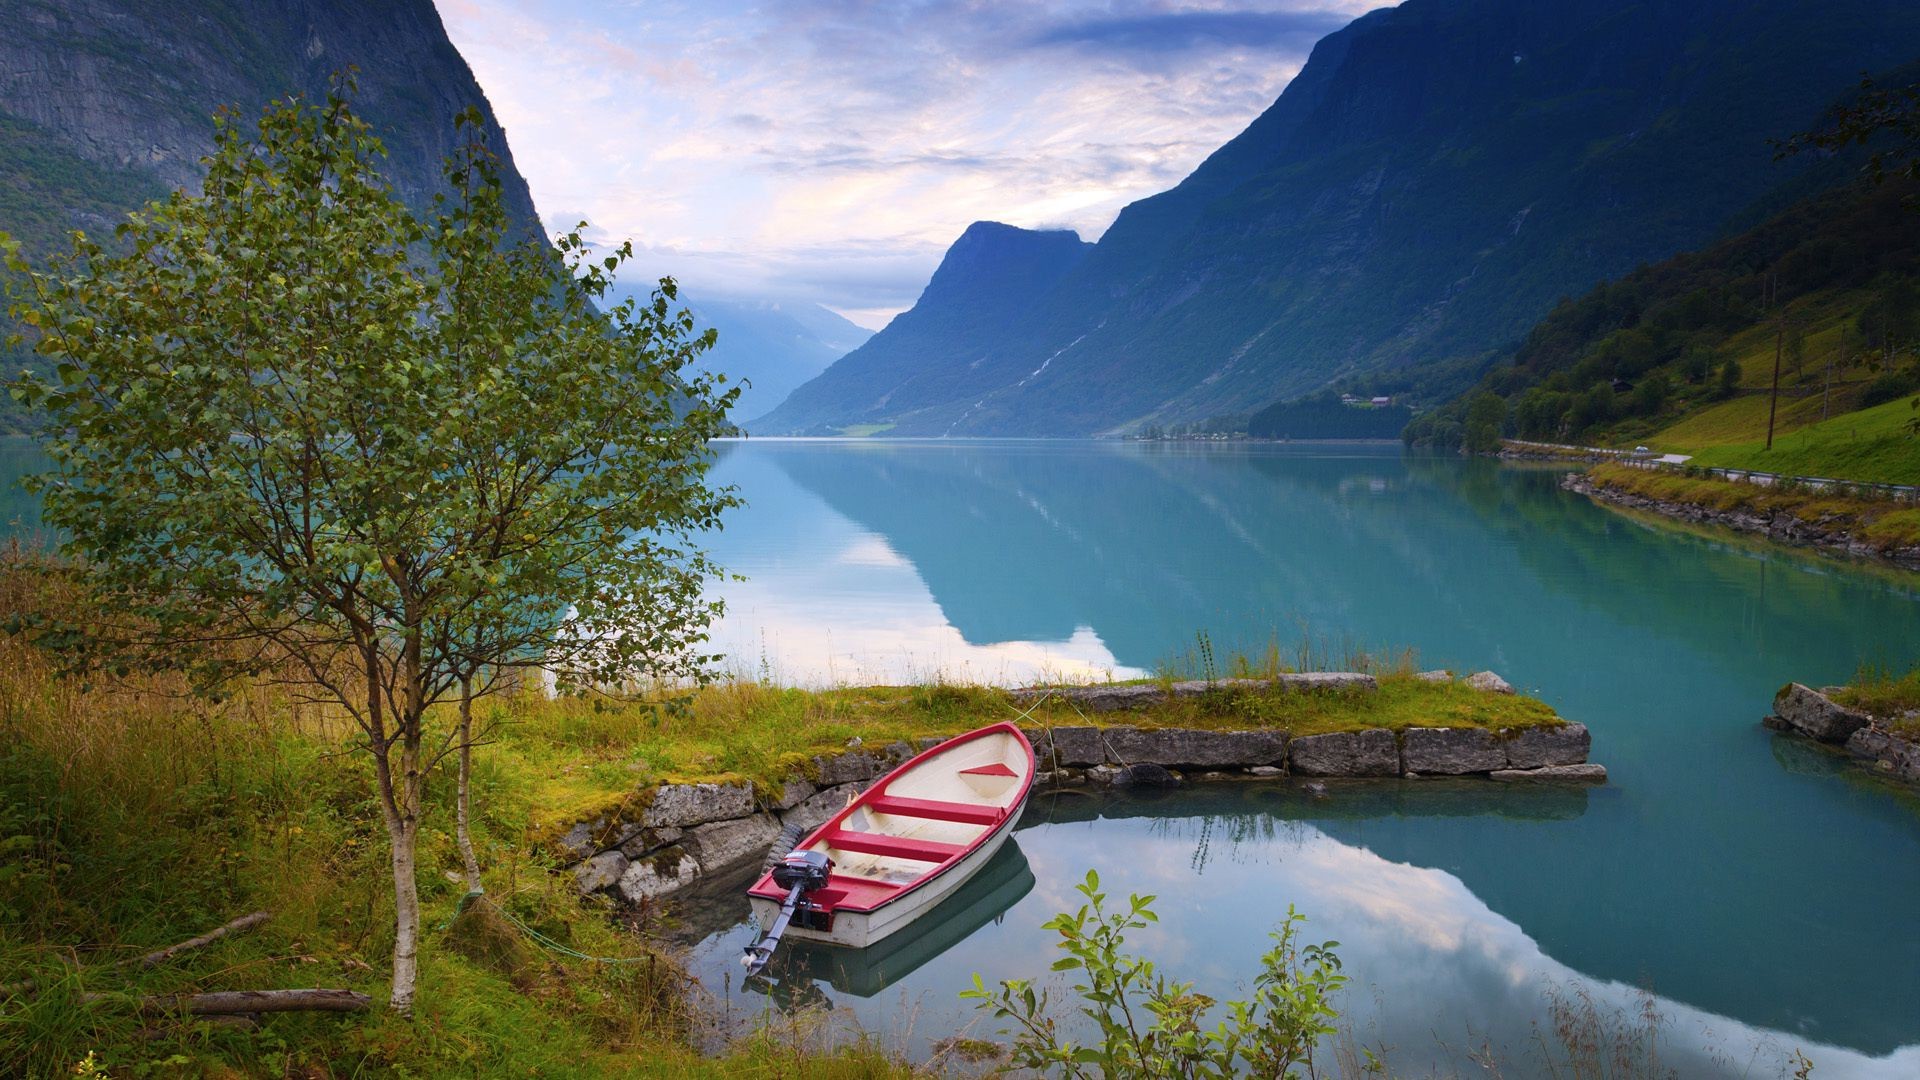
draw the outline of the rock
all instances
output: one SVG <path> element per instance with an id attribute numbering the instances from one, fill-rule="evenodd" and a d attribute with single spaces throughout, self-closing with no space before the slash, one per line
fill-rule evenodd
<path id="1" fill-rule="evenodd" d="M 629 859 L 619 851 L 609 851 L 594 856 L 580 863 L 574 869 L 577 887 L 581 893 L 595 893 L 609 888 L 618 882 L 629 867 Z"/>
<path id="2" fill-rule="evenodd" d="M 754 812 L 754 796 L 751 787 L 745 784 L 719 785 L 710 783 L 662 785 L 642 819 L 644 825 L 651 827 L 697 825 L 712 821 L 743 817 Z"/>
<path id="3" fill-rule="evenodd" d="M 690 845 L 703 872 L 710 873 L 746 860 L 763 857 L 780 832 L 780 822 L 770 814 L 756 814 L 751 817 L 714 823 L 693 828 L 690 834 Z"/>
<path id="4" fill-rule="evenodd" d="M 603 816 L 591 821 L 576 823 L 556 842 L 556 846 L 572 859 L 579 860 L 619 842 L 607 817 Z"/>
<path id="5" fill-rule="evenodd" d="M 1054 771 L 1056 783 L 1062 786 L 1078 786 L 1086 782 L 1086 776 L 1084 770 L 1067 768 L 1062 768 Z"/>
<path id="6" fill-rule="evenodd" d="M 1105 747 L 1100 730 L 1092 727 L 1063 727 L 1052 729 L 1050 739 L 1052 755 L 1051 763 L 1058 767 L 1083 767 L 1104 764 L 1107 759 Z"/>
<path id="7" fill-rule="evenodd" d="M 1412 773 L 1439 775 L 1460 775 L 1506 769 L 1508 765 L 1506 749 L 1491 731 L 1475 728 L 1410 728 L 1405 732 L 1402 745 L 1405 771 Z"/>
<path id="8" fill-rule="evenodd" d="M 1355 732 L 1343 732 L 1297 737 L 1290 741 L 1288 759 L 1294 773 L 1310 776 L 1362 776 L 1393 777 L 1401 774 L 1399 747 L 1393 733 L 1382 728 Z"/>
<path id="9" fill-rule="evenodd" d="M 780 819 L 783 824 L 799 824 L 806 828 L 811 829 L 823 823 L 846 805 L 849 795 L 858 793 L 859 785 L 850 783 L 818 791 L 810 797 L 781 814 Z"/>
<path id="10" fill-rule="evenodd" d="M 804 779 L 794 779 L 784 783 L 780 795 L 772 802 L 772 810 L 783 811 L 790 809 L 815 794 L 820 789 L 813 783 Z"/>
<path id="11" fill-rule="evenodd" d="M 1287 739 L 1283 732 L 1264 730 L 1238 731 L 1214 731 L 1172 728 L 1166 729 L 1143 729 L 1131 727 L 1115 727 L 1104 731 L 1107 762 L 1111 764 L 1145 763 L 1166 766 L 1214 767 L 1271 764 L 1285 760 Z"/>
<path id="12" fill-rule="evenodd" d="M 682 838 L 684 832 L 683 828 L 670 826 L 657 829 L 636 827 L 621 844 L 618 850 L 630 859 L 639 858 L 650 852 L 677 842 Z"/>
<path id="13" fill-rule="evenodd" d="M 1431 670 L 1417 673 L 1414 678 L 1421 681 L 1436 683 L 1452 682 L 1452 673 L 1446 670 Z"/>
<path id="14" fill-rule="evenodd" d="M 1133 684 L 1051 688 L 1026 688 L 1012 691 L 1011 696 L 1016 705 L 1030 706 L 1045 699 L 1064 700 L 1089 711 L 1114 711 L 1145 708 L 1165 700 L 1166 695 L 1160 686 L 1153 684 Z"/>
<path id="15" fill-rule="evenodd" d="M 1201 774 L 1198 779 L 1202 781 L 1223 781 L 1231 778 L 1229 774 L 1218 771 L 1208 771 Z"/>
<path id="16" fill-rule="evenodd" d="M 1121 768 L 1111 782 L 1117 786 L 1151 788 L 1172 788 L 1180 785 L 1181 780 L 1178 775 L 1157 764 L 1142 763 Z"/>
<path id="17" fill-rule="evenodd" d="M 1190 697 L 1203 695 L 1211 691 L 1220 691 L 1240 689 L 1257 690 L 1266 688 L 1269 684 L 1266 680 L 1234 678 L 1236 679 L 1196 680 L 1184 681 L 1173 683 L 1171 688 L 1174 697 Z"/>
<path id="18" fill-rule="evenodd" d="M 1086 777 L 1088 782 L 1101 785 L 1107 785 L 1115 783 L 1122 771 L 1119 767 L 1104 765 L 1098 765 L 1087 770 Z"/>
<path id="19" fill-rule="evenodd" d="M 1823 742 L 1843 743 L 1858 730 L 1868 725 L 1869 717 L 1865 714 L 1834 702 L 1824 694 L 1798 683 L 1792 683 L 1778 693 L 1774 700 L 1774 714 L 1795 730 Z"/>
<path id="20" fill-rule="evenodd" d="M 1870 726 L 1856 731 L 1846 742 L 1846 750 L 1853 756 L 1873 761 L 1880 770 L 1907 780 L 1920 780 L 1920 744 L 1891 734 L 1877 727 Z"/>
<path id="21" fill-rule="evenodd" d="M 1326 784 L 1321 782 L 1316 781 L 1304 784 L 1304 790 L 1311 796 L 1315 798 L 1326 798 L 1329 794 L 1329 790 Z"/>
<path id="22" fill-rule="evenodd" d="M 918 751 L 923 752 L 939 745 L 946 740 L 940 736 L 928 736 L 915 739 L 915 746 Z"/>
<path id="23" fill-rule="evenodd" d="M 699 868 L 695 860 L 682 848 L 676 846 L 667 848 L 645 859 L 631 862 L 619 879 L 616 888 L 620 896 L 632 903 L 670 894 L 691 885 L 699 876 Z"/>
<path id="24" fill-rule="evenodd" d="M 883 752 L 886 760 L 895 765 L 903 763 L 913 757 L 916 752 L 911 744 L 904 741 L 896 741 L 887 745 Z"/>
<path id="25" fill-rule="evenodd" d="M 847 783 L 868 781 L 884 770 L 878 757 L 865 752 L 853 752 L 830 757 L 815 757 L 814 763 L 819 773 L 817 784 L 821 789 Z"/>
<path id="26" fill-rule="evenodd" d="M 1246 771 L 1251 775 L 1257 777 L 1273 777 L 1283 775 L 1285 770 L 1277 766 L 1261 765 L 1251 767 Z"/>
<path id="27" fill-rule="evenodd" d="M 845 744 L 849 748 L 858 748 L 862 746 L 863 742 L 862 737 L 855 736 L 848 739 Z"/>
<path id="28" fill-rule="evenodd" d="M 1056 772 L 1049 770 L 1036 771 L 1034 778 L 1034 785 L 1037 787 L 1043 787 L 1052 786 L 1056 781 Z"/>
<path id="29" fill-rule="evenodd" d="M 1521 770 L 1582 763 L 1586 761 L 1590 751 L 1591 737 L 1585 724 L 1569 723 L 1560 726 L 1525 728 L 1514 734 L 1505 744 L 1507 768 Z"/>
<path id="30" fill-rule="evenodd" d="M 1289 691 L 1300 690 L 1351 690 L 1378 691 L 1378 682 L 1373 676 L 1359 673 L 1330 672 L 1282 673 L 1271 682 L 1275 687 Z"/>
<path id="31" fill-rule="evenodd" d="M 1491 671 L 1481 671 L 1468 676 L 1462 681 L 1466 686 L 1485 692 L 1511 694 L 1515 692 L 1513 687 L 1499 675 Z"/>
<path id="32" fill-rule="evenodd" d="M 1505 782 L 1604 783 L 1607 779 L 1607 770 L 1603 765 L 1591 763 L 1555 765 L 1531 769 L 1502 769 L 1490 771 L 1489 775 L 1492 780 Z"/>

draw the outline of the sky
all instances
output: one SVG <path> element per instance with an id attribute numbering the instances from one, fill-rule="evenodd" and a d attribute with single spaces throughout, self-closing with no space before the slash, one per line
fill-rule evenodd
<path id="1" fill-rule="evenodd" d="M 819 303 L 873 329 L 912 304 L 949 244 L 974 220 L 995 220 L 1030 228 L 1070 228 L 1096 240 L 1126 203 L 1171 187 L 1266 108 L 1298 71 L 1315 41 L 1381 0 L 775 0 L 759 4 L 720 0 L 436 0 L 447 29 L 487 94 L 550 232 L 586 221 L 596 242 L 633 240 L 635 276 L 674 275 L 691 293 Z"/>

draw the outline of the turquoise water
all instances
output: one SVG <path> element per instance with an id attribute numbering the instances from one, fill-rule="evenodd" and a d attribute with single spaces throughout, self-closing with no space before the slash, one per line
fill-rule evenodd
<path id="1" fill-rule="evenodd" d="M 1147 671 L 1189 653 L 1203 631 L 1219 653 L 1302 637 L 1417 648 L 1423 665 L 1493 669 L 1594 729 L 1594 757 L 1613 771 L 1606 789 L 1550 795 L 1455 785 L 1382 783 L 1316 800 L 1272 784 L 1192 790 L 1162 801 L 1036 806 L 1017 840 L 1035 884 L 951 949 L 885 979 L 800 980 L 871 1028 L 916 1050 L 972 1019 L 953 997 L 975 970 L 991 979 L 1041 974 L 1054 953 L 1040 922 L 1073 903 L 1072 885 L 1097 866 L 1113 892 L 1156 892 L 1165 923 L 1142 943 L 1157 958 L 1216 992 L 1250 979 L 1267 931 L 1290 902 L 1309 915 L 1312 938 L 1336 938 L 1355 982 L 1347 1009 L 1362 1041 L 1387 1043 L 1396 1070 L 1465 1066 L 1483 1042 L 1508 1058 L 1507 1076 L 1542 1071 L 1532 1032 L 1551 1023 L 1548 998 L 1586 992 L 1617 1025 L 1649 1003 L 1661 1016 L 1662 1057 L 1688 1075 L 1777 1075 L 1785 1052 L 1805 1047 L 1821 1076 L 1920 1076 L 1920 939 L 1905 916 L 1920 893 L 1920 818 L 1910 795 L 1757 725 L 1780 683 L 1843 681 L 1862 663 L 1901 664 L 1920 655 L 1920 579 L 1643 524 L 1558 490 L 1558 473 L 1401 456 L 1397 448 L 984 443 L 751 443 L 728 445 L 715 473 L 749 500 L 713 543 L 721 561 L 750 580 L 724 589 L 732 609 L 716 636 L 744 667 L 799 682 L 921 677 L 933 672 L 1016 683 L 1040 671 Z M 769 998 L 727 976 L 748 926 L 709 934 L 694 951 L 709 986 L 739 1013 L 765 1007 Z M 970 927 L 979 911 L 942 915 Z"/>
<path id="2" fill-rule="evenodd" d="M 1649 1006 L 1660 1014 L 1661 1059 L 1685 1076 L 1775 1076 L 1794 1047 L 1814 1058 L 1817 1078 L 1920 1076 L 1920 938 L 1908 918 L 1920 889 L 1920 815 L 1911 794 L 1757 725 L 1778 685 L 1843 681 L 1863 662 L 1900 665 L 1920 656 L 1920 579 L 1641 523 L 1559 491 L 1555 472 L 1402 456 L 1397 449 L 1102 444 L 753 442 L 724 444 L 715 476 L 749 500 L 711 540 L 719 561 L 748 579 L 719 586 L 731 609 L 715 635 L 741 672 L 812 684 L 951 676 L 1017 684 L 1039 674 L 1144 673 L 1191 653 L 1203 632 L 1219 654 L 1301 640 L 1417 648 L 1423 665 L 1495 670 L 1594 730 L 1593 756 L 1613 770 L 1607 788 L 1566 792 L 1518 791 L 1471 783 L 1370 783 L 1315 796 L 1280 783 L 1196 787 L 1159 800 L 1037 799 L 1005 860 L 915 936 L 868 957 L 795 955 L 774 990 L 740 987 L 734 958 L 752 932 L 736 896 L 687 913 L 693 969 L 736 1017 L 791 1001 L 828 1002 L 887 1043 L 915 1052 L 975 1021 L 955 996 L 976 970 L 990 979 L 1042 975 L 1055 953 L 1041 922 L 1076 901 L 1071 887 L 1096 866 L 1113 892 L 1155 892 L 1163 921 L 1141 947 L 1209 992 L 1230 993 L 1252 977 L 1267 932 L 1291 903 L 1309 917 L 1308 937 L 1336 940 L 1352 977 L 1344 1011 L 1360 1042 L 1387 1045 L 1396 1074 L 1474 1068 L 1471 1055 L 1490 1046 L 1509 1077 L 1544 1074 L 1534 1032 L 1553 1023 L 1550 1000 L 1585 994 L 1616 1028 Z M 28 451 L 0 455 L 0 481 L 31 465 Z M 7 519 L 31 517 L 31 501 L 3 494 Z"/>

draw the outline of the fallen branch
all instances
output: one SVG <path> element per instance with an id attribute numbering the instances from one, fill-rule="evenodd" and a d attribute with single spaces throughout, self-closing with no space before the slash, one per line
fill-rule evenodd
<path id="1" fill-rule="evenodd" d="M 235 919 L 214 930 L 189 940 L 142 956 L 137 962 L 141 968 L 150 968 L 164 962 L 181 953 L 204 947 L 230 934 L 246 931 L 271 919 L 271 911 L 261 910 Z"/>
<path id="2" fill-rule="evenodd" d="M 221 1015 L 297 1011 L 355 1012 L 370 1009 L 372 999 L 367 995 L 345 989 L 323 988 L 208 992 L 199 994 L 154 995 L 136 997 L 107 993 L 87 993 L 80 996 L 82 1003 L 127 1002 L 133 1004 L 140 1013 L 151 1014 Z"/>

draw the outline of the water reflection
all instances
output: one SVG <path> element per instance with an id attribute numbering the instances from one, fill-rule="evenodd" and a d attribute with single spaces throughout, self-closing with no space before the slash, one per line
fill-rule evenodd
<path id="1" fill-rule="evenodd" d="M 1599 1027 L 1629 1033 L 1649 1010 L 1659 1015 L 1659 1060 L 1682 1075 L 1779 1075 L 1790 1050 L 1811 1055 L 1821 1077 L 1905 1077 L 1920 1069 L 1920 1046 L 1875 1055 L 1831 1044 L 1817 1029 L 1782 1033 L 1692 1006 L 1635 983 L 1594 978 L 1553 956 L 1517 922 L 1494 911 L 1452 870 L 1392 856 L 1382 844 L 1341 838 L 1338 823 L 1439 809 L 1451 820 L 1487 821 L 1515 829 L 1546 829 L 1582 813 L 1578 793 L 1543 793 L 1530 805 L 1516 806 L 1462 784 L 1439 787 L 1426 807 L 1407 802 L 1415 786 L 1389 783 L 1318 796 L 1295 786 L 1222 784 L 1151 800 L 1064 796 L 1035 803 L 1017 841 L 1024 861 L 1011 881 L 983 880 L 959 911 L 928 916 L 955 919 L 891 956 L 869 959 L 829 949 L 798 957 L 777 985 L 738 995 L 740 1008 L 831 1005 L 850 1012 L 866 1029 L 909 1037 L 909 1049 L 924 1054 L 941 1038 L 977 1020 L 954 996 L 976 971 L 990 980 L 1023 976 L 1063 989 L 1069 980 L 1048 973 L 1058 936 L 1039 927 L 1051 914 L 1079 906 L 1072 888 L 1088 867 L 1100 867 L 1108 894 L 1154 893 L 1161 922 L 1133 936 L 1130 945 L 1209 994 L 1244 994 L 1270 931 L 1291 904 L 1310 914 L 1306 940 L 1337 940 L 1346 970 L 1356 978 L 1341 1004 L 1344 1024 L 1367 1046 L 1383 1048 L 1395 1073 L 1421 1074 L 1430 1069 L 1477 1071 L 1475 1055 L 1493 1055 L 1506 1076 L 1546 1075 L 1555 997 L 1589 1000 Z M 694 965 L 717 986 L 747 932 L 739 929 L 711 937 L 694 951 Z M 1566 895 L 1566 882 L 1539 881 L 1534 889 Z M 916 1017 L 909 1033 L 895 1023 L 905 1013 Z"/>

